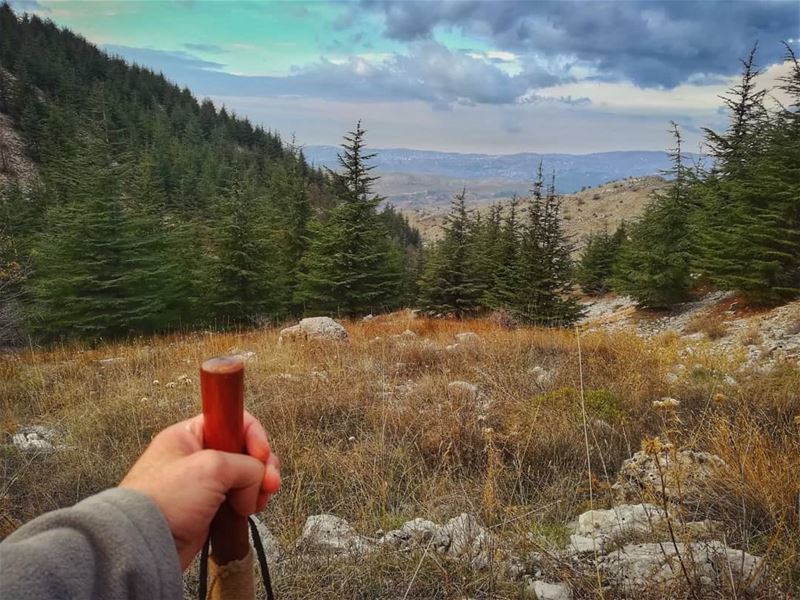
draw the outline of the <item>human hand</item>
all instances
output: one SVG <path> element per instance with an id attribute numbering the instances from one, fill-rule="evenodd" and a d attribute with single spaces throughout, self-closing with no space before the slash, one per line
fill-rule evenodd
<path id="1" fill-rule="evenodd" d="M 236 454 L 203 449 L 203 416 L 199 415 L 166 428 L 156 436 L 122 481 L 119 486 L 145 494 L 156 503 L 164 515 L 172 533 L 183 569 L 186 569 L 206 541 L 211 521 L 226 497 L 235 511 L 244 516 L 263 510 L 270 497 L 280 489 L 280 467 L 278 457 L 271 450 L 265 430 L 253 416 L 244 412 L 244 435 L 247 454 Z"/>

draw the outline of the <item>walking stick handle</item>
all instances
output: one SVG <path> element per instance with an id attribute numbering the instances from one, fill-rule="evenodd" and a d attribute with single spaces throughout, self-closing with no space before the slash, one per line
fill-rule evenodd
<path id="1" fill-rule="evenodd" d="M 239 359 L 228 357 L 219 357 L 207 360 L 201 364 L 200 375 L 201 391 L 204 420 L 204 448 L 235 453 L 245 453 L 244 432 L 244 365 Z M 218 565 L 224 565 L 230 562 L 243 559 L 249 553 L 249 539 L 247 518 L 235 512 L 227 501 L 220 508 L 213 520 L 210 527 L 211 550 L 215 561 Z"/>

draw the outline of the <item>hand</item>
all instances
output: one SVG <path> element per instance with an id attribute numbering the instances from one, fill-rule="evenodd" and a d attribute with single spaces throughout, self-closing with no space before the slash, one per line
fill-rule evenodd
<path id="1" fill-rule="evenodd" d="M 246 454 L 235 454 L 203 449 L 203 415 L 197 416 L 169 427 L 158 434 L 122 481 L 118 487 L 139 491 L 154 500 L 164 515 L 172 533 L 183 570 L 187 568 L 206 540 L 211 520 L 226 497 L 235 511 L 244 516 L 263 510 L 270 497 L 280 489 L 279 459 L 271 450 L 265 430 L 253 416 L 246 412 L 244 420 Z"/>

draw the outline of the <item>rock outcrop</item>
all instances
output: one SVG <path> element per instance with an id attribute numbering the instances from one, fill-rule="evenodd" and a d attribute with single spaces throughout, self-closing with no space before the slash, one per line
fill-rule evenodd
<path id="1" fill-rule="evenodd" d="M 62 446 L 57 443 L 58 434 L 55 430 L 45 426 L 37 425 L 18 428 L 17 432 L 12 435 L 12 445 L 20 451 L 25 452 L 51 452 L 60 448 Z"/>
<path id="2" fill-rule="evenodd" d="M 735 550 L 718 541 L 673 544 L 669 542 L 630 544 L 601 558 L 599 562 L 600 571 L 621 587 L 631 591 L 686 582 L 687 586 L 699 586 L 719 590 L 723 582 L 728 583 L 732 579 L 738 583 L 745 582 L 752 588 L 759 580 L 761 559 L 740 550 Z"/>
<path id="3" fill-rule="evenodd" d="M 366 537 L 359 535 L 347 521 L 339 517 L 327 514 L 309 516 L 306 521 L 301 535 L 297 542 L 297 548 L 306 553 L 348 554 L 360 555 L 371 551 L 374 547 L 374 543 Z"/>
<path id="4" fill-rule="evenodd" d="M 623 502 L 665 499 L 672 503 L 694 508 L 701 504 L 713 485 L 717 471 L 725 466 L 724 460 L 710 453 L 690 450 L 673 451 L 669 449 L 655 454 L 649 454 L 642 451 L 635 453 L 633 457 L 624 462 L 613 489 L 618 500 Z"/>
<path id="5" fill-rule="evenodd" d="M 348 340 L 348 334 L 345 328 L 330 317 L 312 317 L 303 319 L 296 325 L 281 330 L 279 340 L 279 344 L 289 341 L 297 340 L 344 341 Z"/>

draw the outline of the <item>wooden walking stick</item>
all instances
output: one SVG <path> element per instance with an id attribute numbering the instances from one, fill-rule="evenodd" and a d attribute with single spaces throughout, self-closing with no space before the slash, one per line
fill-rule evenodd
<path id="1" fill-rule="evenodd" d="M 204 423 L 204 448 L 236 453 L 245 452 L 244 433 L 244 366 L 240 360 L 228 357 L 212 358 L 202 363 L 200 376 Z M 208 564 L 210 579 L 208 590 L 210 599 L 236 599 L 249 600 L 255 597 L 253 577 L 253 560 L 249 542 L 247 517 L 237 514 L 227 501 L 221 507 L 211 523 L 209 536 L 212 554 Z M 206 582 L 201 576 L 201 597 L 204 596 Z"/>

